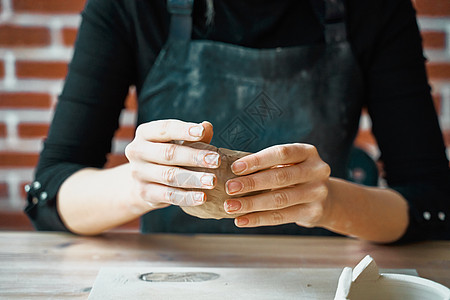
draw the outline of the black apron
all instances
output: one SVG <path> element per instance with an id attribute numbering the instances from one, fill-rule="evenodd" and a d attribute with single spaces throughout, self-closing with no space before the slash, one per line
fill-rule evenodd
<path id="1" fill-rule="evenodd" d="M 270 49 L 255 49 L 207 40 L 191 40 L 192 21 L 191 16 L 192 0 L 168 0 L 168 8 L 171 14 L 171 24 L 169 38 L 156 60 L 145 81 L 139 97 L 138 124 L 161 119 L 176 119 L 192 122 L 210 121 L 214 127 L 214 136 L 211 142 L 215 146 L 244 151 L 255 152 L 273 145 L 297 142 L 315 145 L 323 160 L 331 166 L 333 177 L 347 178 L 346 169 L 350 152 L 358 127 L 362 103 L 362 84 L 361 73 L 347 41 L 344 20 L 344 8 L 342 1 L 325 0 L 325 10 L 321 1 L 312 0 L 313 7 L 324 27 L 325 43 L 312 45 Z M 153 211 L 143 216 L 141 220 L 142 233 L 159 232 L 192 233 L 246 233 L 328 235 L 333 233 L 319 228 L 307 229 L 294 224 L 242 229 L 235 226 L 232 219 L 214 220 L 204 220 L 185 214 L 177 205 Z"/>

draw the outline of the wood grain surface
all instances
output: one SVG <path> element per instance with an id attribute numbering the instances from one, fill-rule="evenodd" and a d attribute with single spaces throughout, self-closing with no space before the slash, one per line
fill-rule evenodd
<path id="1" fill-rule="evenodd" d="M 62 233 L 24 232 L 0 232 L 0 299 L 86 299 L 101 267 L 182 267 L 287 268 L 342 268 L 346 266 L 353 267 L 367 254 L 372 256 L 380 268 L 393 269 L 416 269 L 419 275 L 450 287 L 450 241 L 431 241 L 405 245 L 391 246 L 376 245 L 348 238 L 330 237 L 259 236 L 231 235 L 143 235 L 136 233 L 110 233 L 95 237 L 83 237 Z"/>

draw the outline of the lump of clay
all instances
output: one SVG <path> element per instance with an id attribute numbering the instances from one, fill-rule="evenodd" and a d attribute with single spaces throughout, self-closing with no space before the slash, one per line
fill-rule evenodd
<path id="1" fill-rule="evenodd" d="M 195 142 L 193 143 L 183 143 L 183 145 L 198 149 L 212 150 L 220 154 L 221 162 L 219 168 L 214 169 L 198 167 L 183 167 L 183 168 L 195 171 L 212 173 L 216 175 L 217 181 L 215 188 L 210 190 L 203 189 L 206 195 L 206 201 L 203 205 L 188 207 L 180 207 L 187 213 L 197 217 L 206 219 L 209 218 L 219 219 L 226 218 L 234 218 L 243 214 L 228 214 L 224 209 L 224 201 L 234 197 L 227 194 L 225 190 L 225 184 L 229 179 L 237 177 L 231 170 L 231 166 L 234 161 L 251 153 L 220 148 L 201 142 Z"/>

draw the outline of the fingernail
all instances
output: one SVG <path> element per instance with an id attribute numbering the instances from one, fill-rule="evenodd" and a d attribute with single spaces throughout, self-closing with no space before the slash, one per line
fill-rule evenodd
<path id="1" fill-rule="evenodd" d="M 248 219 L 244 217 L 239 217 L 241 218 L 236 218 L 235 220 L 235 224 L 238 226 L 244 226 L 248 224 L 249 222 L 249 220 Z"/>
<path id="2" fill-rule="evenodd" d="M 236 175 L 236 173 L 240 173 L 246 170 L 247 168 L 247 164 L 244 162 L 236 162 L 232 164 L 232 170 Z"/>
<path id="3" fill-rule="evenodd" d="M 193 194 L 193 198 L 196 203 L 200 203 L 200 204 L 204 202 L 204 193 L 200 192 L 196 192 L 194 193 Z"/>
<path id="4" fill-rule="evenodd" d="M 238 192 L 243 188 L 243 185 L 238 181 L 229 181 L 227 184 L 227 193 L 230 194 Z"/>
<path id="5" fill-rule="evenodd" d="M 201 125 L 196 125 L 189 128 L 189 134 L 194 137 L 201 137 L 203 135 L 204 127 Z"/>
<path id="6" fill-rule="evenodd" d="M 224 207 L 226 212 L 235 212 L 240 210 L 241 209 L 241 205 L 240 201 L 234 200 L 227 200 L 225 203 L 225 207 Z"/>
<path id="7" fill-rule="evenodd" d="M 204 160 L 206 163 L 207 164 L 213 166 L 218 166 L 219 164 L 220 155 L 216 153 L 209 153 L 205 155 Z"/>
<path id="8" fill-rule="evenodd" d="M 201 183 L 206 186 L 214 186 L 214 176 L 210 175 L 203 175 L 200 179 Z"/>

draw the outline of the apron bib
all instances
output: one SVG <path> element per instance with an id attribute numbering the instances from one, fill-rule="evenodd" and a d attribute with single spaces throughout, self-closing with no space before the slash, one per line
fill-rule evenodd
<path id="1" fill-rule="evenodd" d="M 220 42 L 204 40 L 191 40 L 192 21 L 191 16 L 192 0 L 168 0 L 168 8 L 172 15 L 169 38 L 156 60 L 145 81 L 139 97 L 138 124 L 161 119 L 176 119 L 192 122 L 210 121 L 214 127 L 214 134 L 211 145 L 243 151 L 256 152 L 273 145 L 297 142 L 315 145 L 322 159 L 330 165 L 334 177 L 346 178 L 349 155 L 358 127 L 362 103 L 362 83 L 361 74 L 346 37 L 344 18 L 344 7 L 340 1 L 325 0 L 325 13 L 317 13 L 324 27 L 325 43 L 312 45 L 270 49 L 253 49 Z M 232 219 L 214 220 L 205 220 L 186 215 L 177 205 L 147 213 L 141 220 L 141 232 L 207 233 L 249 233 L 330 235 L 329 231 L 318 228 L 308 229 L 292 224 L 277 226 L 239 229 L 235 226 Z M 312 1 L 314 5 L 321 1 Z"/>

